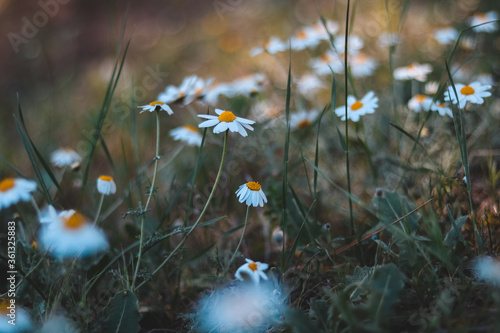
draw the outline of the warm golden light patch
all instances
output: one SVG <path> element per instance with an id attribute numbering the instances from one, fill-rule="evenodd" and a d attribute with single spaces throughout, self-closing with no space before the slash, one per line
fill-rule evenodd
<path id="1" fill-rule="evenodd" d="M 163 105 L 164 103 L 160 101 L 153 101 L 155 102 L 151 102 L 150 105 L 150 106 Z"/>
<path id="2" fill-rule="evenodd" d="M 185 125 L 182 127 L 188 130 L 193 132 L 198 133 L 198 129 L 196 127 L 189 125 Z"/>
<path id="3" fill-rule="evenodd" d="M 10 303 L 9 299 L 5 298 L 6 299 L 0 299 L 0 313 L 4 314 L 8 314 L 9 313 L 8 309 L 7 309 L 10 304 Z"/>
<path id="4" fill-rule="evenodd" d="M 9 190 L 15 186 L 15 180 L 12 178 L 7 178 L 3 180 L 0 183 L 0 192 L 5 192 Z"/>
<path id="5" fill-rule="evenodd" d="M 363 103 L 358 101 L 357 101 L 351 105 L 351 109 L 352 111 L 356 111 L 363 107 Z"/>
<path id="6" fill-rule="evenodd" d="M 219 115 L 218 119 L 222 122 L 233 122 L 236 118 L 236 117 L 232 112 L 228 111 L 225 111 Z"/>
<path id="7" fill-rule="evenodd" d="M 250 262 L 252 263 L 249 263 L 248 267 L 253 271 L 257 271 L 257 267 L 258 268 L 256 263 L 254 262 Z"/>
<path id="8" fill-rule="evenodd" d="M 468 86 L 465 86 L 460 90 L 461 94 L 466 95 L 471 95 L 475 93 L 474 89 L 472 87 Z"/>
<path id="9" fill-rule="evenodd" d="M 311 121 L 310 121 L 306 119 L 305 119 L 301 121 L 300 121 L 297 126 L 297 128 L 302 130 L 303 129 L 307 128 L 311 126 Z"/>
<path id="10" fill-rule="evenodd" d="M 37 251 L 36 250 L 38 249 L 38 245 L 36 241 L 33 241 L 31 245 L 33 250 Z"/>
<path id="11" fill-rule="evenodd" d="M 248 182 L 246 185 L 250 190 L 255 191 L 259 191 L 261 189 L 261 185 L 257 182 Z"/>
<path id="12" fill-rule="evenodd" d="M 103 181 L 109 182 L 113 181 L 113 177 L 105 175 L 102 175 L 98 178 Z"/>
<path id="13" fill-rule="evenodd" d="M 64 226 L 66 229 L 75 230 L 79 229 L 85 225 L 86 223 L 86 218 L 81 214 L 77 212 L 74 212 L 70 217 L 64 220 Z"/>

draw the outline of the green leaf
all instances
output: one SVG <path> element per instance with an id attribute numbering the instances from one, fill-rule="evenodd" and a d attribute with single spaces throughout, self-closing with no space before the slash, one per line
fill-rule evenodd
<path id="1" fill-rule="evenodd" d="M 460 216 L 455 222 L 452 218 L 450 214 L 450 219 L 452 222 L 452 227 L 445 236 L 444 241 L 445 246 L 449 247 L 451 248 L 455 246 L 457 240 L 459 239 L 463 242 L 465 242 L 461 233 L 461 229 L 465 224 L 468 218 L 468 216 Z"/>
<path id="2" fill-rule="evenodd" d="M 121 332 L 125 333 L 140 332 L 140 327 L 139 322 L 141 318 L 141 315 L 138 310 L 138 301 L 135 295 L 129 290 L 125 290 L 117 293 L 106 307 L 104 311 L 104 325 L 106 329 L 105 331 L 110 333 L 113 332 L 117 333 Z"/>
<path id="3" fill-rule="evenodd" d="M 392 308 L 399 300 L 399 294 L 404 287 L 404 281 L 405 277 L 393 263 L 387 265 L 375 267 L 371 279 L 366 284 L 366 286 L 369 290 L 370 293 L 368 297 L 369 307 L 376 310 L 376 317 L 377 323 L 386 320 L 388 315 L 392 314 Z"/>
<path id="4" fill-rule="evenodd" d="M 382 224 L 387 225 L 400 218 L 417 207 L 404 196 L 397 194 L 399 193 L 385 191 L 383 196 L 376 196 L 372 201 L 373 205 L 378 209 L 376 214 Z M 420 218 L 420 214 L 416 213 L 411 215 L 401 222 L 405 222 L 405 227 L 410 229 L 405 231 L 412 231 L 418 226 L 418 222 Z"/>

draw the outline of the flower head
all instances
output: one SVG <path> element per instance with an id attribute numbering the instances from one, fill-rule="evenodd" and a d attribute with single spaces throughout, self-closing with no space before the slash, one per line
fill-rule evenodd
<path id="1" fill-rule="evenodd" d="M 436 101 L 436 103 L 432 103 L 432 104 L 429 110 L 438 112 L 441 116 L 445 116 L 446 115 L 452 117 L 453 117 L 453 115 L 452 111 L 446 104 Z"/>
<path id="2" fill-rule="evenodd" d="M 374 92 L 368 92 L 361 100 L 357 100 L 354 96 L 348 96 L 347 101 L 347 118 L 355 122 L 359 121 L 360 116 L 367 114 L 374 113 L 376 108 L 378 107 L 378 97 L 375 96 Z M 341 118 L 341 120 L 346 120 L 345 114 L 346 108 L 344 105 L 335 109 L 335 114 Z"/>
<path id="3" fill-rule="evenodd" d="M 167 104 L 174 103 L 182 101 L 185 106 L 190 103 L 195 99 L 204 95 L 209 87 L 212 84 L 213 80 L 212 78 L 205 80 L 194 75 L 191 76 L 185 77 L 183 81 L 180 86 L 168 85 L 164 92 L 158 95 L 158 100 L 162 102 Z"/>
<path id="4" fill-rule="evenodd" d="M 163 102 L 159 101 L 155 101 L 148 104 L 149 105 L 138 106 L 138 108 L 142 108 L 142 110 L 140 113 L 144 112 L 145 111 L 153 112 L 154 111 L 161 111 L 161 110 L 165 111 L 170 115 L 174 114 L 173 113 L 172 109 L 166 104 Z"/>
<path id="5" fill-rule="evenodd" d="M 378 39 L 377 44 L 380 48 L 386 48 L 388 47 L 397 45 L 399 42 L 399 35 L 396 33 L 385 32 L 385 33 L 380 34 Z"/>
<path id="6" fill-rule="evenodd" d="M 32 332 L 34 328 L 33 327 L 31 319 L 28 313 L 16 303 L 15 304 L 15 299 L 0 298 L 0 332 L 7 333 Z M 13 317 L 15 325 L 13 325 L 9 322 Z"/>
<path id="7" fill-rule="evenodd" d="M 314 58 L 309 61 L 309 65 L 312 69 L 317 75 L 327 75 L 332 74 L 332 70 L 335 73 L 340 74 L 344 72 L 344 64 L 337 54 L 330 50 L 327 50 L 323 55 L 318 58 Z"/>
<path id="8" fill-rule="evenodd" d="M 321 40 L 315 30 L 310 27 L 304 27 L 295 33 L 295 34 L 290 40 L 292 50 L 303 50 L 307 48 L 312 49 L 316 48 Z"/>
<path id="9" fill-rule="evenodd" d="M 433 31 L 433 36 L 440 44 L 445 45 L 455 42 L 457 39 L 459 34 L 457 30 L 455 28 L 449 27 L 447 28 L 437 29 Z"/>
<path id="10" fill-rule="evenodd" d="M 179 141 L 179 140 L 184 142 L 189 145 L 196 146 L 200 146 L 202 141 L 202 137 L 197 128 L 194 127 L 189 125 L 184 125 L 184 126 L 176 128 L 170 131 L 170 135 L 172 136 L 174 140 Z"/>
<path id="11" fill-rule="evenodd" d="M 318 39 L 323 40 L 329 40 L 330 38 L 329 34 L 334 35 L 339 31 L 339 24 L 336 22 L 329 20 L 326 21 L 326 28 L 325 30 L 325 26 L 321 20 L 319 20 L 314 24 L 310 26 L 314 32 L 314 33 Z"/>
<path id="12" fill-rule="evenodd" d="M 321 89 L 326 88 L 323 82 L 315 75 L 310 74 L 306 74 L 302 76 L 301 76 L 297 83 L 297 92 L 302 95 L 306 97 L 314 97 L 320 88 Z"/>
<path id="13" fill-rule="evenodd" d="M 429 110 L 431 106 L 432 100 L 429 96 L 421 94 L 418 94 L 414 96 L 408 101 L 408 108 L 416 112 L 424 111 L 428 111 Z"/>
<path id="14" fill-rule="evenodd" d="M 261 91 L 266 79 L 265 75 L 261 73 L 256 73 L 256 74 L 244 76 L 236 79 L 234 81 L 226 83 L 222 83 L 212 86 L 206 93 L 203 97 L 203 101 L 210 105 L 214 106 L 218 103 L 218 99 L 220 95 L 224 95 L 231 98 L 237 96 L 241 95 L 246 96 L 251 96 L 260 92 Z"/>
<path id="15" fill-rule="evenodd" d="M 469 21 L 470 26 L 477 26 L 475 25 L 484 24 L 474 28 L 475 32 L 493 32 L 498 30 L 498 22 L 489 22 L 491 21 L 495 21 L 499 19 L 498 13 L 494 11 L 492 11 L 485 13 L 479 13 L 472 16 Z"/>
<path id="16" fill-rule="evenodd" d="M 357 54 L 364 45 L 364 41 L 358 36 L 353 34 L 348 37 L 348 54 L 351 55 Z M 334 42 L 335 48 L 338 52 L 345 52 L 345 38 L 336 38 Z"/>
<path id="17" fill-rule="evenodd" d="M 106 175 L 100 175 L 97 181 L 97 189 L 99 193 L 106 195 L 112 194 L 116 193 L 116 185 L 113 179 L 113 177 Z"/>
<path id="18" fill-rule="evenodd" d="M 373 58 L 366 55 L 367 54 L 359 53 L 352 56 L 350 60 L 350 66 L 353 77 L 357 78 L 369 76 L 373 74 L 378 65 L 377 61 Z"/>
<path id="19" fill-rule="evenodd" d="M 264 44 L 265 45 L 254 47 L 250 52 L 250 56 L 255 56 L 264 52 L 269 52 L 267 53 L 274 54 L 287 50 L 287 44 L 280 40 L 279 38 L 275 37 L 271 37 L 269 41 Z"/>
<path id="20" fill-rule="evenodd" d="M 319 112 L 316 110 L 312 110 L 310 111 L 300 111 L 296 113 L 292 113 L 290 117 L 290 127 L 295 130 L 302 130 L 310 127 L 314 121 L 317 117 Z"/>
<path id="21" fill-rule="evenodd" d="M 432 67 L 428 64 L 423 64 L 413 63 L 413 64 L 403 67 L 396 68 L 394 71 L 394 78 L 398 80 L 407 80 L 414 79 L 422 82 L 426 81 L 428 74 L 432 71 Z"/>
<path id="22" fill-rule="evenodd" d="M 482 256 L 475 261 L 474 266 L 474 270 L 477 277 L 481 280 L 485 281 L 490 284 L 500 287 L 500 261 L 488 256 Z"/>
<path id="23" fill-rule="evenodd" d="M 61 168 L 65 167 L 69 167 L 74 170 L 79 167 L 82 160 L 82 157 L 71 148 L 62 148 L 55 151 L 51 154 L 51 163 L 56 167 Z"/>
<path id="24" fill-rule="evenodd" d="M 257 182 L 252 181 L 245 184 L 241 185 L 237 191 L 235 192 L 238 198 L 240 203 L 246 202 L 246 205 L 256 207 L 258 206 L 263 207 L 265 202 L 267 204 L 267 199 L 264 193 L 261 188 L 261 185 Z"/>
<path id="25" fill-rule="evenodd" d="M 29 201 L 31 197 L 31 192 L 35 191 L 37 186 L 35 182 L 29 180 L 18 178 L 4 178 L 0 183 L 0 210 L 4 208 L 8 207 L 20 201 Z"/>
<path id="26" fill-rule="evenodd" d="M 455 84 L 455 88 L 458 96 L 459 107 L 464 108 L 467 102 L 475 104 L 483 104 L 484 100 L 483 98 L 491 96 L 491 92 L 487 91 L 492 87 L 489 85 L 483 85 L 477 81 L 468 85 L 460 84 Z M 445 101 L 451 101 L 455 104 L 457 104 L 457 100 L 454 89 L 451 85 L 445 93 Z"/>
<path id="27" fill-rule="evenodd" d="M 54 208 L 49 207 L 45 217 L 44 215 L 41 220 L 42 224 L 39 235 L 39 245 L 57 258 L 76 257 L 86 257 L 108 250 L 108 243 L 104 234 L 100 229 L 94 226 L 88 221 L 86 217 L 74 210 L 68 210 L 57 213 Z"/>
<path id="28" fill-rule="evenodd" d="M 236 278 L 241 281 L 246 281 L 251 280 L 255 284 L 260 284 L 260 279 L 267 280 L 267 275 L 263 272 L 268 269 L 268 264 L 263 263 L 259 262 L 255 262 L 249 259 L 245 259 L 246 263 L 238 268 L 235 274 Z"/>
<path id="29" fill-rule="evenodd" d="M 208 120 L 201 123 L 198 127 L 202 128 L 215 126 L 213 132 L 216 134 L 223 132 L 229 129 L 232 132 L 237 132 L 245 137 L 248 135 L 245 128 L 253 131 L 253 127 L 249 126 L 256 122 L 254 121 L 239 117 L 236 117 L 233 112 L 219 109 L 214 109 L 218 116 L 208 115 L 199 115 L 197 116 Z"/>

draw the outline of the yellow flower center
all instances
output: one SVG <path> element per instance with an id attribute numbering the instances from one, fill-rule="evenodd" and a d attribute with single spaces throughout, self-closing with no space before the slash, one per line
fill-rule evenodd
<path id="1" fill-rule="evenodd" d="M 351 105 L 351 109 L 352 111 L 356 111 L 363 107 L 363 103 L 358 101 L 357 101 Z"/>
<path id="2" fill-rule="evenodd" d="M 7 308 L 10 304 L 10 303 L 9 299 L 5 298 L 4 299 L 0 299 L 0 313 L 6 315 L 4 314 L 8 314 L 9 312 Z"/>
<path id="3" fill-rule="evenodd" d="M 466 95 L 471 95 L 475 93 L 474 89 L 472 87 L 468 86 L 465 86 L 460 90 L 461 94 Z"/>
<path id="4" fill-rule="evenodd" d="M 198 88 L 200 89 L 196 90 L 194 94 L 197 95 L 201 94 L 203 92 L 203 88 Z"/>
<path id="5" fill-rule="evenodd" d="M 180 98 L 184 97 L 184 92 L 181 91 L 178 93 Z"/>
<path id="6" fill-rule="evenodd" d="M 305 119 L 301 121 L 300 121 L 297 126 L 297 128 L 301 130 L 307 128 L 311 125 L 311 121 L 310 121 L 306 119 Z"/>
<path id="7" fill-rule="evenodd" d="M 236 118 L 236 117 L 232 112 L 228 111 L 225 111 L 219 115 L 218 119 L 222 122 L 233 122 Z"/>
<path id="8" fill-rule="evenodd" d="M 86 223 L 86 218 L 81 214 L 77 212 L 74 212 L 69 218 L 65 219 L 64 223 L 64 227 L 67 229 L 71 230 L 75 230 L 79 229 L 85 225 Z"/>
<path id="9" fill-rule="evenodd" d="M 360 54 L 356 56 L 356 59 L 359 64 L 364 64 L 368 61 L 368 57 L 367 56 L 363 54 Z"/>
<path id="10" fill-rule="evenodd" d="M 198 133 L 198 129 L 190 125 L 185 125 L 182 127 L 188 130 L 193 132 Z"/>
<path id="11" fill-rule="evenodd" d="M 307 38 L 307 34 L 305 32 L 301 30 L 302 31 L 299 31 L 296 35 L 297 38 L 300 39 L 305 39 Z"/>
<path id="12" fill-rule="evenodd" d="M 257 271 L 257 267 L 258 268 L 256 263 L 254 262 L 250 262 L 252 263 L 249 263 L 248 267 L 253 271 Z"/>
<path id="13" fill-rule="evenodd" d="M 261 185 L 257 182 L 248 182 L 246 185 L 250 190 L 255 191 L 259 191 L 261 189 Z"/>
<path id="14" fill-rule="evenodd" d="M 445 108 L 447 106 L 443 103 L 439 103 L 441 104 L 437 104 L 437 107 Z"/>
<path id="15" fill-rule="evenodd" d="M 33 241 L 31 245 L 33 250 L 37 251 L 36 250 L 38 249 L 38 245 L 36 241 Z"/>
<path id="16" fill-rule="evenodd" d="M 9 190 L 15 186 L 15 180 L 12 178 L 7 178 L 3 180 L 0 183 L 0 192 L 5 192 Z"/>
<path id="17" fill-rule="evenodd" d="M 326 62 L 330 62 L 330 56 L 329 58 L 328 54 L 324 54 L 320 57 L 321 61 Z"/>
<path id="18" fill-rule="evenodd" d="M 102 175 L 98 178 L 103 181 L 109 182 L 113 181 L 113 177 L 105 175 Z"/>
<path id="19" fill-rule="evenodd" d="M 416 100 L 420 103 L 424 102 L 425 101 L 427 97 L 425 95 L 419 94 L 417 95 L 416 96 Z"/>
<path id="20" fill-rule="evenodd" d="M 163 105 L 164 103 L 160 101 L 153 101 L 155 102 L 151 102 L 150 105 L 150 106 Z"/>

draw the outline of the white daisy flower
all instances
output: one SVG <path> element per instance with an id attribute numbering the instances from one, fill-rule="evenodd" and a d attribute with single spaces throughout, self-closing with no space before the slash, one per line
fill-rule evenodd
<path id="1" fill-rule="evenodd" d="M 247 206 L 251 206 L 256 207 L 258 206 L 263 207 L 265 202 L 267 204 L 267 199 L 264 193 L 261 188 L 261 185 L 257 182 L 252 181 L 245 184 L 241 185 L 237 191 L 235 192 L 238 198 L 240 203 L 246 202 Z"/>
<path id="2" fill-rule="evenodd" d="M 440 44 L 445 45 L 452 43 L 456 41 L 459 35 L 458 31 L 454 28 L 450 27 L 446 27 L 448 28 L 437 29 L 433 31 L 433 36 Z"/>
<path id="3" fill-rule="evenodd" d="M 348 96 L 347 101 L 348 105 L 347 114 L 347 118 L 355 122 L 359 121 L 359 120 L 362 115 L 374 113 L 376 108 L 378 107 L 378 97 L 375 96 L 374 92 L 370 91 L 359 101 L 353 96 Z M 345 114 L 346 108 L 344 105 L 335 109 L 335 114 L 340 117 L 344 122 L 346 119 Z"/>
<path id="4" fill-rule="evenodd" d="M 58 258 L 79 257 L 87 257 L 107 250 L 109 246 L 105 236 L 101 230 L 90 223 L 85 216 L 73 210 L 69 210 L 58 213 L 53 208 L 49 209 L 49 216 L 44 217 L 45 222 L 50 219 L 50 222 L 42 224 L 39 234 L 39 238 L 40 246 L 51 254 Z"/>
<path id="5" fill-rule="evenodd" d="M 459 108 L 464 108 L 468 100 L 472 104 L 483 104 L 484 100 L 483 98 L 491 96 L 491 92 L 487 91 L 492 87 L 489 85 L 483 85 L 476 81 L 468 85 L 460 84 L 456 84 L 455 87 L 457 92 L 459 104 Z M 452 101 L 454 105 L 458 103 L 452 86 L 451 85 L 445 93 L 445 101 Z"/>
<path id="6" fill-rule="evenodd" d="M 307 48 L 312 49 L 316 48 L 321 41 L 318 36 L 312 28 L 308 27 L 304 27 L 304 28 L 297 31 L 295 35 L 290 39 L 291 49 L 298 51 L 303 50 Z"/>
<path id="7" fill-rule="evenodd" d="M 364 45 L 364 41 L 358 36 L 353 34 L 348 37 L 348 54 L 351 55 L 357 54 Z M 334 42 L 335 49 L 340 53 L 345 51 L 345 38 L 341 37 L 340 38 L 336 38 Z"/>
<path id="8" fill-rule="evenodd" d="M 244 76 L 234 80 L 228 86 L 228 90 L 224 93 L 229 97 L 233 97 L 238 95 L 251 96 L 256 94 L 262 91 L 262 88 L 266 80 L 265 74 L 259 73 L 250 75 Z"/>
<path id="9" fill-rule="evenodd" d="M 339 74 L 344 73 L 344 64 L 340 57 L 332 51 L 328 49 L 322 56 L 318 58 L 314 58 L 309 61 L 309 66 L 312 68 L 313 72 L 320 76 L 325 75 L 329 75 L 333 72 Z"/>
<path id="10" fill-rule="evenodd" d="M 51 162 L 54 166 L 59 168 L 68 167 L 72 169 L 76 169 L 81 165 L 82 157 L 71 148 L 62 148 L 55 151 L 51 154 Z"/>
<path id="11" fill-rule="evenodd" d="M 170 135 L 172 136 L 174 140 L 179 141 L 179 140 L 184 142 L 189 145 L 194 146 L 200 146 L 202 141 L 202 136 L 199 132 L 198 129 L 192 126 L 188 125 L 184 125 L 184 126 L 176 128 L 170 131 Z"/>
<path id="12" fill-rule="evenodd" d="M 319 89 L 325 89 L 325 84 L 316 75 L 310 74 L 305 74 L 300 77 L 297 83 L 297 92 L 303 96 L 308 97 L 314 97 Z"/>
<path id="13" fill-rule="evenodd" d="M 475 261 L 474 266 L 474 270 L 478 278 L 479 279 L 485 281 L 490 284 L 500 287 L 500 261 L 488 256 L 482 256 Z"/>
<path id="14" fill-rule="evenodd" d="M 0 332 L 5 333 L 13 333 L 28 332 L 32 332 L 34 328 L 33 327 L 31 319 L 28 313 L 16 303 L 12 303 L 10 299 L 6 298 L 0 298 Z M 11 299 L 14 301 L 16 299 Z M 12 325 L 9 321 L 13 323 Z"/>
<path id="15" fill-rule="evenodd" d="M 498 13 L 494 11 L 490 11 L 486 13 L 479 13 L 472 16 L 469 20 L 470 27 L 471 26 L 473 26 L 481 24 L 492 21 L 498 20 L 499 18 Z M 477 32 L 494 32 L 499 29 L 498 28 L 498 22 L 493 22 L 479 26 L 473 29 Z"/>
<path id="16" fill-rule="evenodd" d="M 116 193 L 116 185 L 113 179 L 113 177 L 106 175 L 101 175 L 97 180 L 97 189 L 99 193 L 106 195 L 112 194 Z"/>
<path id="17" fill-rule="evenodd" d="M 319 20 L 314 24 L 310 27 L 314 32 L 317 38 L 321 40 L 329 40 L 330 38 L 329 34 L 333 35 L 334 36 L 339 30 L 339 24 L 336 22 L 329 20 L 326 21 L 326 28 L 325 30 L 325 26 L 321 20 Z"/>
<path id="18" fill-rule="evenodd" d="M 301 111 L 294 113 L 293 112 L 290 116 L 290 125 L 291 129 L 296 130 L 302 130 L 310 127 L 314 121 L 317 117 L 319 113 L 317 110 L 312 110 L 310 111 Z"/>
<path id="19" fill-rule="evenodd" d="M 223 132 L 229 129 L 232 132 L 239 132 L 244 138 L 248 135 L 245 128 L 253 131 L 253 127 L 249 125 L 256 123 L 254 121 L 239 117 L 236 117 L 231 111 L 227 111 L 219 109 L 214 109 L 218 116 L 208 115 L 199 115 L 197 116 L 209 120 L 207 120 L 198 125 L 199 128 L 202 128 L 215 126 L 213 132 L 216 134 Z"/>
<path id="20" fill-rule="evenodd" d="M 213 81 L 212 78 L 205 80 L 196 76 L 197 75 L 193 75 L 184 78 L 183 81 L 179 87 L 172 85 L 167 86 L 164 92 L 158 95 L 158 100 L 166 104 L 169 104 L 182 101 L 185 106 L 190 103 L 195 99 L 202 96 L 206 92 Z"/>
<path id="21" fill-rule="evenodd" d="M 413 64 L 403 67 L 396 68 L 394 71 L 394 78 L 398 80 L 407 80 L 414 79 L 418 81 L 422 82 L 426 81 L 428 74 L 433 71 L 431 65 L 427 64 L 423 64 L 413 63 Z"/>
<path id="22" fill-rule="evenodd" d="M 397 45 L 399 42 L 399 37 L 397 33 L 391 33 L 388 32 L 380 34 L 380 35 L 378 39 L 377 44 L 380 48 L 388 48 L 388 47 Z"/>
<path id="23" fill-rule="evenodd" d="M 427 111 L 429 110 L 431 106 L 432 100 L 429 96 L 421 94 L 418 94 L 414 96 L 408 101 L 408 108 L 413 111 L 418 112 L 423 111 Z"/>
<path id="24" fill-rule="evenodd" d="M 37 187 L 36 183 L 30 180 L 23 179 L 19 178 L 5 178 L 0 183 L 0 210 L 8 207 L 20 201 L 29 201 L 31 197 L 31 192 L 35 191 Z"/>
<path id="25" fill-rule="evenodd" d="M 150 105 L 139 106 L 137 107 L 143 109 L 140 113 L 147 111 L 151 112 L 156 111 L 154 110 L 161 111 L 162 110 L 167 112 L 170 115 L 174 114 L 173 113 L 172 109 L 166 104 L 163 102 L 159 101 L 155 101 L 150 103 L 148 104 Z"/>
<path id="26" fill-rule="evenodd" d="M 425 86 L 424 90 L 426 94 L 433 95 L 437 93 L 439 86 L 439 82 L 435 81 L 430 81 L 426 83 Z"/>
<path id="27" fill-rule="evenodd" d="M 365 77 L 369 76 L 373 74 L 378 65 L 377 61 L 373 58 L 366 55 L 367 54 L 359 53 L 354 55 L 349 59 L 350 63 L 350 67 L 352 75 L 356 78 Z"/>
<path id="28" fill-rule="evenodd" d="M 242 281 L 246 281 L 250 280 L 254 282 L 254 284 L 260 284 L 260 279 L 267 280 L 267 275 L 263 272 L 268 268 L 268 264 L 263 263 L 259 262 L 255 262 L 249 259 L 245 259 L 247 263 L 243 265 L 238 268 L 235 274 L 236 279 Z"/>
<path id="29" fill-rule="evenodd" d="M 264 51 L 269 53 L 272 54 L 276 54 L 276 53 L 285 51 L 288 49 L 287 44 L 276 37 L 271 37 L 269 41 L 267 42 L 262 46 L 258 46 L 253 48 L 250 52 L 250 56 L 255 56 L 264 52 Z"/>
<path id="30" fill-rule="evenodd" d="M 446 115 L 452 117 L 453 117 L 453 115 L 452 110 L 443 103 L 437 102 L 432 104 L 430 108 L 431 111 L 437 111 L 441 116 L 445 116 Z"/>

